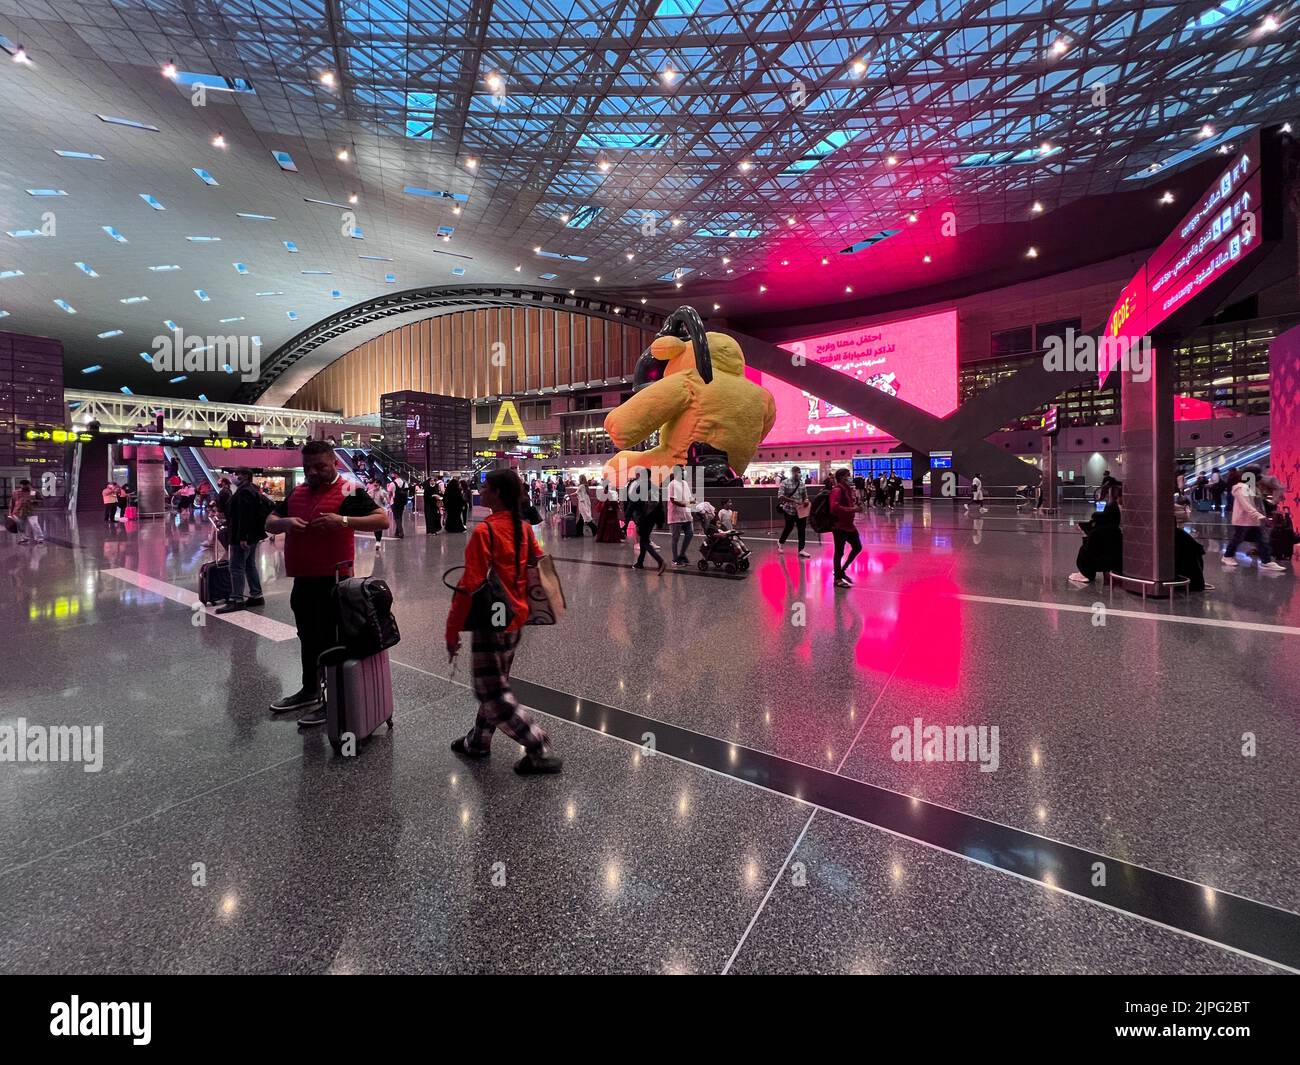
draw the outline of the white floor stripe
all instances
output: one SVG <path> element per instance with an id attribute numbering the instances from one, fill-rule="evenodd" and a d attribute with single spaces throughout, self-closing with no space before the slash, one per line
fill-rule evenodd
<path id="1" fill-rule="evenodd" d="M 297 633 L 294 627 L 256 613 L 252 611 L 240 611 L 228 614 L 216 614 L 212 607 L 205 607 L 205 615 L 241 628 L 276 642 L 283 642 L 296 639 Z M 194 604 L 200 603 L 197 594 L 193 591 L 129 569 L 115 568 L 100 571 L 102 573 L 193 609 Z"/>
<path id="2" fill-rule="evenodd" d="M 1181 616 L 1172 614 L 1160 614 L 1114 608 L 1107 604 L 1105 608 L 1106 616 L 1124 617 L 1137 619 L 1289 635 L 1300 635 L 1300 627 L 1223 619 Z M 965 594 L 953 594 L 953 598 L 964 601 L 1045 610 L 1092 614 L 1094 610 L 1092 605 L 1073 604 L 994 597 Z"/>

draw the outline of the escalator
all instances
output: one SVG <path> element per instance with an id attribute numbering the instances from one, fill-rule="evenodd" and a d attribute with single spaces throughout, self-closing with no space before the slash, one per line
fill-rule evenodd
<path id="1" fill-rule="evenodd" d="M 1236 441 L 1215 447 L 1196 450 L 1192 469 L 1186 475 L 1187 483 L 1194 483 L 1199 475 L 1204 474 L 1208 477 L 1215 466 L 1221 470 L 1250 465 L 1264 465 L 1271 454 L 1269 428 L 1262 428 Z"/>
<path id="2" fill-rule="evenodd" d="M 182 446 L 173 448 L 165 448 L 165 455 L 176 462 L 182 479 L 197 487 L 205 479 L 213 489 L 217 488 L 218 477 L 199 451 L 194 447 Z"/>

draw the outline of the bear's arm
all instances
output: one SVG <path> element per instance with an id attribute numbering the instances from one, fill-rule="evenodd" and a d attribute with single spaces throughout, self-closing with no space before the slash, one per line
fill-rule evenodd
<path id="1" fill-rule="evenodd" d="M 673 374 L 649 385 L 608 414 L 604 422 L 604 429 L 618 448 L 634 447 L 687 408 L 691 401 L 692 393 L 685 374 Z"/>

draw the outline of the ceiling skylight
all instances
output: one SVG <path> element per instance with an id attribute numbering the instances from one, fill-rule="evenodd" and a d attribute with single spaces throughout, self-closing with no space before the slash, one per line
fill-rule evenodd
<path id="1" fill-rule="evenodd" d="M 65 190 L 59 189 L 45 188 L 47 189 L 26 189 L 27 194 L 34 197 L 60 197 L 68 195 Z"/>
<path id="2" fill-rule="evenodd" d="M 160 132 L 157 126 L 131 119 L 97 114 L 97 118 L 106 123 L 155 132 Z"/>
<path id="3" fill-rule="evenodd" d="M 76 311 L 65 299 L 58 298 L 51 301 L 59 308 L 69 314 L 76 314 Z"/>
<path id="4" fill-rule="evenodd" d="M 214 187 L 219 185 L 218 181 L 206 170 L 195 166 L 191 171 L 197 176 L 206 184 Z"/>
<path id="5" fill-rule="evenodd" d="M 114 227 L 105 225 L 101 227 L 102 231 L 119 243 L 128 243 L 128 240 Z"/>
<path id="6" fill-rule="evenodd" d="M 160 211 L 165 210 L 165 206 L 151 194 L 141 193 L 140 198 L 153 209 Z"/>
<path id="7" fill-rule="evenodd" d="M 298 169 L 290 154 L 286 151 L 280 150 L 272 150 L 271 153 L 281 170 L 296 173 Z"/>
<path id="8" fill-rule="evenodd" d="M 66 150 L 59 150 L 55 149 L 55 154 L 65 158 L 102 161 L 106 158 L 99 154 L 80 151 Z"/>

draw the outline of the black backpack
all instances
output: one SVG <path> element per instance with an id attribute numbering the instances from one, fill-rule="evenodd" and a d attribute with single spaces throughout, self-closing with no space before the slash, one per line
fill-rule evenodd
<path id="1" fill-rule="evenodd" d="M 810 523 L 815 532 L 822 533 L 830 531 L 832 527 L 832 521 L 830 505 L 831 490 L 825 490 L 813 500 L 810 513 Z"/>
<path id="2" fill-rule="evenodd" d="M 334 591 L 340 642 L 345 648 L 349 657 L 364 658 L 395 645 L 400 641 L 400 632 L 391 611 L 393 597 L 387 583 L 381 579 L 370 577 L 366 578 L 349 578 L 338 582 Z"/>

